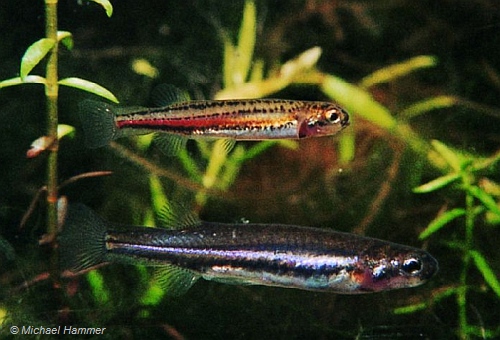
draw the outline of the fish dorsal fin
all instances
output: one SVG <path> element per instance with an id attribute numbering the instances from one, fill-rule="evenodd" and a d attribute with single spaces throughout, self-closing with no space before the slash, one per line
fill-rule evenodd
<path id="1" fill-rule="evenodd" d="M 168 205 L 164 206 L 158 214 L 158 217 L 162 226 L 167 228 L 174 229 L 178 229 L 194 227 L 200 225 L 201 221 L 197 215 L 187 210 L 187 208 L 177 203 L 169 203 Z"/>
<path id="2" fill-rule="evenodd" d="M 158 287 L 168 296 L 180 296 L 186 293 L 193 284 L 198 280 L 200 276 L 193 272 L 189 270 L 171 265 L 167 265 L 157 269 L 154 275 L 153 283 Z"/>
<path id="3" fill-rule="evenodd" d="M 160 84 L 152 91 L 151 98 L 152 104 L 156 107 L 163 107 L 171 105 L 175 103 L 191 101 L 189 95 L 186 91 L 183 91 L 176 87 L 170 84 Z"/>

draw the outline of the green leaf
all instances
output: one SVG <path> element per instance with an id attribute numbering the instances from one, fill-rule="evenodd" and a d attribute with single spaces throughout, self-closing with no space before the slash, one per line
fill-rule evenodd
<path id="1" fill-rule="evenodd" d="M 356 145 L 355 136 L 355 129 L 346 129 L 338 139 L 338 143 L 339 157 L 340 163 L 343 165 L 347 164 L 354 160 L 355 156 Z M 353 122 L 353 116 L 350 117 L 351 125 Z"/>
<path id="2" fill-rule="evenodd" d="M 433 140 L 431 143 L 435 149 L 445 160 L 456 172 L 460 171 L 462 167 L 463 161 L 459 154 L 447 146 L 443 143 L 437 140 Z"/>
<path id="3" fill-rule="evenodd" d="M 376 71 L 373 73 L 363 78 L 360 83 L 361 86 L 367 88 L 377 84 L 384 83 L 391 81 L 395 79 L 406 75 L 414 71 L 422 68 L 426 68 L 435 66 L 437 61 L 435 57 L 431 56 L 417 56 L 406 61 L 388 66 Z"/>
<path id="4" fill-rule="evenodd" d="M 235 60 L 236 49 L 235 49 L 227 35 L 223 35 L 224 53 L 223 73 L 224 87 L 226 88 L 230 88 L 234 86 L 233 77 L 233 71 Z"/>
<path id="5" fill-rule="evenodd" d="M 76 78 L 72 77 L 73 78 L 67 78 L 63 79 L 58 82 L 61 85 L 72 87 L 83 90 L 90 93 L 100 96 L 109 100 L 113 102 L 118 103 L 118 99 L 107 89 L 97 84 L 80 78 Z"/>
<path id="6" fill-rule="evenodd" d="M 108 303 L 110 301 L 110 297 L 109 292 L 104 283 L 104 279 L 102 275 L 99 271 L 95 270 L 87 273 L 87 279 L 92 292 L 97 302 L 104 304 Z"/>
<path id="7" fill-rule="evenodd" d="M 454 209 L 444 213 L 435 218 L 428 226 L 419 236 L 419 239 L 422 240 L 428 237 L 433 234 L 439 230 L 447 224 L 458 217 L 464 216 L 466 212 L 465 209 L 459 208 Z"/>
<path id="8" fill-rule="evenodd" d="M 284 88 L 296 80 L 296 78 L 311 70 L 321 55 L 321 48 L 317 47 L 310 48 L 299 55 L 283 64 L 278 73 L 274 76 L 261 81 L 245 83 L 234 87 L 235 83 L 232 78 L 230 60 L 236 60 L 230 56 L 230 50 L 233 48 L 231 44 L 225 42 L 225 47 L 224 76 L 224 83 L 226 88 L 216 94 L 214 99 L 226 99 L 237 98 L 241 99 L 248 98 L 258 98 L 267 96 Z"/>
<path id="9" fill-rule="evenodd" d="M 1 88 L 29 83 L 36 83 L 45 84 L 46 82 L 45 78 L 38 76 L 30 75 L 32 76 L 28 76 L 23 79 L 20 77 L 13 78 L 5 80 L 0 82 L 0 88 Z"/>
<path id="10" fill-rule="evenodd" d="M 28 47 L 28 48 L 23 56 L 21 61 L 20 74 L 21 79 L 24 79 L 31 71 L 47 54 L 53 47 L 55 44 L 55 40 L 47 38 L 42 38 Z"/>
<path id="11" fill-rule="evenodd" d="M 151 194 L 151 198 L 155 214 L 158 216 L 163 209 L 169 205 L 169 201 L 164 191 L 160 179 L 155 175 L 151 174 L 149 177 L 149 181 Z"/>
<path id="12" fill-rule="evenodd" d="M 143 58 L 138 58 L 132 61 L 132 70 L 136 73 L 140 75 L 143 75 L 152 79 L 156 78 L 159 76 L 159 72 L 157 68 L 152 65 L 149 61 Z"/>
<path id="13" fill-rule="evenodd" d="M 457 104 L 458 101 L 456 97 L 442 95 L 444 96 L 438 96 L 426 99 L 418 102 L 403 110 L 400 114 L 401 117 L 408 119 L 418 116 L 429 111 L 444 108 L 450 107 Z"/>
<path id="14" fill-rule="evenodd" d="M 401 307 L 395 308 L 393 311 L 394 314 L 398 315 L 407 314 L 411 314 L 421 310 L 423 310 L 427 308 L 427 304 L 423 302 L 421 303 L 419 303 Z"/>
<path id="15" fill-rule="evenodd" d="M 342 79 L 332 75 L 326 75 L 323 80 L 321 87 L 322 91 L 328 96 L 343 106 L 349 112 L 353 112 L 383 128 L 391 131 L 395 129 L 397 125 L 397 121 L 392 116 L 389 110 L 374 100 L 370 93 L 358 86 L 356 86 L 347 82 Z"/>
<path id="16" fill-rule="evenodd" d="M 111 17 L 113 12 L 113 8 L 109 0 L 90 0 L 102 6 L 105 10 L 108 17 Z"/>
<path id="17" fill-rule="evenodd" d="M 500 283 L 496 276 L 494 272 L 484 257 L 480 252 L 471 249 L 470 254 L 473 259 L 476 266 L 481 273 L 486 282 L 492 289 L 500 299 Z"/>
<path id="18" fill-rule="evenodd" d="M 477 198 L 488 210 L 500 216 L 500 209 L 497 204 L 497 203 L 493 197 L 480 188 L 476 186 L 470 186 L 467 190 L 470 194 Z"/>
<path id="19" fill-rule="evenodd" d="M 58 31 L 57 34 L 57 40 L 63 44 L 68 50 L 72 50 L 74 44 L 73 43 L 73 38 L 71 33 L 67 31 Z"/>
<path id="20" fill-rule="evenodd" d="M 450 174 L 443 176 L 439 177 L 427 183 L 413 189 L 414 194 L 415 193 L 428 193 L 434 191 L 443 187 L 447 185 L 460 178 L 460 174 L 452 173 L 454 174 Z"/>
<path id="21" fill-rule="evenodd" d="M 234 72 L 233 79 L 236 85 L 244 83 L 249 73 L 252 61 L 256 37 L 256 9 L 254 1 L 250 0 L 246 0 L 243 15 L 238 41 L 237 52 L 238 52 L 233 71 Z"/>
<path id="22" fill-rule="evenodd" d="M 59 140 L 65 136 L 67 136 L 73 134 L 75 130 L 76 129 L 72 126 L 64 124 L 58 124 L 57 129 L 57 135 Z"/>

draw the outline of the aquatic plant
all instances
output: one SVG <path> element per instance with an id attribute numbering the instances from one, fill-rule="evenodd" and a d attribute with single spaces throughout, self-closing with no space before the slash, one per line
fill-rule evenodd
<path id="1" fill-rule="evenodd" d="M 54 250 L 51 255 L 50 276 L 46 272 L 31 280 L 26 282 L 27 287 L 35 282 L 50 279 L 53 283 L 54 288 L 59 288 L 59 266 L 55 240 L 61 224 L 61 218 L 64 214 L 64 207 L 66 200 L 60 199 L 58 191 L 60 186 L 58 175 L 58 162 L 59 140 L 64 137 L 74 133 L 74 127 L 59 122 L 58 110 L 59 86 L 65 86 L 74 88 L 117 102 L 116 97 L 109 91 L 96 83 L 76 77 L 59 78 L 58 69 L 58 63 L 59 45 L 61 44 L 69 50 L 73 49 L 73 38 L 70 32 L 58 30 L 58 17 L 57 10 L 58 0 L 45 0 L 45 37 L 38 40 L 28 47 L 21 60 L 19 77 L 4 80 L 0 82 L 0 89 L 16 85 L 35 84 L 42 84 L 45 89 L 46 105 L 45 109 L 46 117 L 46 134 L 38 138 L 32 143 L 31 148 L 27 153 L 27 158 L 34 158 L 45 152 L 48 153 L 46 173 L 46 183 L 32 201 L 32 208 L 36 203 L 42 192 L 46 193 L 45 197 L 46 213 L 46 233 L 39 244 L 50 244 Z M 103 6 L 108 16 L 112 16 L 112 6 L 108 0 L 91 0 Z M 45 76 L 31 74 L 34 68 L 45 60 Z M 33 211 L 31 207 L 23 219 L 22 225 Z M 10 311 L 6 310 L 7 317 Z"/>
<path id="2" fill-rule="evenodd" d="M 453 148 L 450 136 L 418 129 L 422 119 L 437 120 L 432 113 L 465 111 L 498 117 L 498 110 L 446 92 L 442 89 L 416 90 L 410 98 L 387 98 L 383 96 L 390 86 L 398 87 L 399 81 L 412 83 L 423 74 L 442 78 L 443 60 L 422 53 L 435 53 L 433 49 L 420 49 L 414 54 L 402 53 L 377 62 L 377 51 L 371 51 L 365 63 L 361 76 L 335 69 L 336 60 L 324 61 L 333 55 L 320 41 L 313 47 L 308 43 L 294 48 L 274 59 L 263 57 L 258 45 L 265 39 L 257 12 L 260 2 L 243 1 L 243 15 L 230 17 L 239 27 L 236 34 L 215 24 L 221 47 L 221 68 L 202 82 L 211 89 L 206 93 L 190 81 L 192 76 L 188 71 L 192 50 L 177 55 L 186 65 L 179 74 L 189 80 L 188 90 L 197 98 L 252 98 L 273 96 L 280 91 L 287 96 L 298 88 L 310 94 L 328 97 L 344 106 L 351 114 L 352 126 L 330 142 L 336 144 L 340 165 L 335 161 L 329 174 L 332 183 L 347 187 L 351 185 L 352 172 L 362 172 L 377 158 L 383 158 L 384 171 L 376 170 L 371 188 L 378 186 L 377 191 L 368 195 L 351 190 L 340 200 L 349 200 L 352 192 L 357 205 L 349 209 L 324 198 L 329 220 L 333 209 L 338 216 L 348 209 L 356 211 L 333 227 L 349 228 L 358 233 L 385 233 L 385 220 L 392 193 L 406 191 L 409 201 L 425 193 L 433 203 L 445 201 L 437 216 L 420 235 L 423 246 L 438 254 L 444 247 L 459 273 L 454 278 L 447 267 L 423 289 L 401 294 L 402 300 L 382 296 L 371 312 L 401 306 L 384 320 L 397 323 L 408 315 L 412 322 L 418 322 L 427 316 L 453 329 L 460 337 L 477 336 L 492 338 L 500 333 L 482 302 L 498 304 L 498 264 L 491 259 L 491 250 L 481 244 L 480 233 L 486 230 L 493 236 L 498 219 L 497 152 L 485 157 Z M 259 336 L 252 325 L 231 319 L 239 316 L 231 307 L 244 304 L 255 321 L 280 320 L 264 330 L 280 337 L 304 328 L 306 333 L 317 327 L 317 333 L 306 336 L 330 334 L 352 336 L 353 328 L 338 331 L 343 309 L 349 309 L 353 303 L 334 296 L 314 298 L 323 305 L 320 313 L 310 294 L 286 293 L 266 290 L 207 286 L 196 287 L 179 302 L 169 297 L 170 273 L 138 266 L 123 268 L 115 266 L 90 272 L 78 279 L 63 281 L 66 295 L 64 299 L 35 285 L 48 280 L 48 273 L 22 274 L 26 281 L 8 293 L 17 301 L 1 302 L 0 318 L 24 319 L 38 322 L 57 319 L 84 324 L 122 324 L 113 332 L 127 335 L 152 331 L 154 323 L 160 333 L 178 337 L 175 327 L 184 327 L 181 332 L 200 335 L 209 323 L 215 334 L 240 334 Z M 298 150 L 297 142 L 274 142 L 238 143 L 230 151 L 223 142 L 192 142 L 174 158 L 163 155 L 151 134 L 112 143 L 109 149 L 96 151 L 92 156 L 119 171 L 101 188 L 89 188 L 77 199 L 96 199 L 101 214 L 130 223 L 162 227 L 160 212 L 173 202 L 180 201 L 190 210 L 206 212 L 221 199 L 231 207 L 230 198 L 238 196 L 232 190 L 244 167 L 269 152 L 282 151 L 279 147 Z M 76 87 L 101 96 L 100 89 L 83 80 L 54 78 L 59 43 L 70 48 L 73 41 L 70 32 L 61 32 L 55 39 L 52 33 L 29 48 L 23 59 L 20 76 L 0 83 L 0 87 L 30 83 L 53 84 Z M 142 104 L 153 83 L 166 76 L 161 60 L 176 59 L 167 53 L 141 53 L 128 64 L 140 78 L 121 78 L 117 87 L 126 99 L 127 86 L 140 91 L 127 99 Z M 36 140 L 30 155 L 46 152 L 51 176 L 48 222 L 52 236 L 56 228 L 54 222 L 55 202 L 58 198 L 57 161 L 58 150 L 53 142 L 74 132 L 73 127 L 57 123 L 57 140 L 53 132 L 58 91 L 52 93 L 47 109 L 52 113 L 50 132 Z M 360 25 L 374 25 L 366 3 L 360 2 L 352 11 L 354 17 L 363 19 Z M 418 243 L 415 230 L 433 218 L 419 216 L 419 221 L 404 227 L 409 240 Z M 361 151 L 364 136 L 360 131 L 377 136 L 378 150 Z M 53 66 L 51 76 L 40 77 L 32 74 L 34 65 L 42 66 L 45 60 Z M 308 6 L 318 6 L 316 16 L 329 15 L 328 2 L 308 2 Z M 0 238 L 0 251 L 8 258 L 13 257 L 13 248 Z M 312 223 L 321 224 L 314 214 L 323 213 L 312 206 L 306 206 Z M 289 294 L 275 306 L 269 305 L 267 298 Z M 411 188 L 434 176 L 438 179 L 418 188 L 412 195 Z M 371 323 L 356 311 L 354 315 L 361 326 Z M 235 212 L 219 212 L 217 218 L 234 218 Z M 485 68 L 495 84 L 494 65 Z M 350 11 L 348 2 L 334 2 L 343 10 Z M 107 1 L 94 0 L 107 8 L 110 16 L 111 8 Z M 116 77 L 108 68 L 107 73 L 113 75 L 106 85 L 111 87 Z M 45 304 L 53 309 L 40 312 L 40 306 Z M 276 21 L 271 24 L 282 30 L 283 23 Z M 34 265 L 25 259 L 18 267 Z M 473 301 L 478 295 L 483 299 L 480 306 Z M 148 325 L 145 331 L 131 325 Z M 134 49 L 125 44 L 121 52 Z M 80 52 L 80 58 L 87 62 L 85 53 Z M 339 189 L 332 185 L 328 190 L 332 192 Z M 51 6 L 58 2 L 46 1 Z M 410 158 L 412 165 L 404 164 Z"/>
<path id="3" fill-rule="evenodd" d="M 47 170 L 47 182 L 44 188 L 46 192 L 47 216 L 47 233 L 50 239 L 54 239 L 58 229 L 58 218 L 57 203 L 59 199 L 58 194 L 58 140 L 71 133 L 74 129 L 67 125 L 59 124 L 58 113 L 58 90 L 60 85 L 76 88 L 108 99 L 115 102 L 119 102 L 112 93 L 98 84 L 80 78 L 72 77 L 59 79 L 58 72 L 58 51 L 60 43 L 70 50 L 74 47 L 71 33 L 66 31 L 58 31 L 58 25 L 57 8 L 58 0 L 45 0 L 45 19 L 46 23 L 45 36 L 28 47 L 21 61 L 19 77 L 6 80 L 0 82 L 0 88 L 33 83 L 45 85 L 47 125 L 46 135 L 37 139 L 32 145 L 32 149 L 28 153 L 28 157 L 34 157 L 44 151 L 48 151 Z M 30 74 L 33 69 L 46 57 L 46 77 Z M 108 16 L 112 16 L 112 7 L 108 0 L 93 0 L 104 7 Z M 56 278 L 58 270 L 54 269 L 53 273 Z M 57 260 L 55 260 L 53 268 L 57 268 Z"/>
<path id="4" fill-rule="evenodd" d="M 459 207 L 443 209 L 419 236 L 421 240 L 438 237 L 439 231 L 459 219 L 463 219 L 463 238 L 450 240 L 443 242 L 446 246 L 460 254 L 462 266 L 458 284 L 442 290 L 435 294 L 428 303 L 407 306 L 396 309 L 394 313 L 401 314 L 409 313 L 422 308 L 426 308 L 437 303 L 444 298 L 455 295 L 458 309 L 458 327 L 457 334 L 464 339 L 474 336 L 489 338 L 496 337 L 500 334 L 500 328 L 496 327 L 490 328 L 483 325 L 474 325 L 470 323 L 467 314 L 471 304 L 470 299 L 467 298 L 471 290 L 478 290 L 469 283 L 470 269 L 473 265 L 479 272 L 491 291 L 487 290 L 482 291 L 483 294 L 494 293 L 496 299 L 500 299 L 500 282 L 494 270 L 475 239 L 475 229 L 479 227 L 477 222 L 480 218 L 484 224 L 497 225 L 500 220 L 500 209 L 495 197 L 499 185 L 484 175 L 494 169 L 496 164 L 500 159 L 500 150 L 488 158 L 457 151 L 434 139 L 432 144 L 439 157 L 436 162 L 445 163 L 448 169 L 448 173 L 420 186 L 415 188 L 413 192 L 421 194 L 434 192 L 443 188 L 452 187 L 462 192 L 464 199 L 464 207 Z"/>

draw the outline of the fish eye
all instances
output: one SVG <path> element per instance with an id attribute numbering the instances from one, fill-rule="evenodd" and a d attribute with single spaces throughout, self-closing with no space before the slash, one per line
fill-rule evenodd
<path id="1" fill-rule="evenodd" d="M 339 115 L 336 110 L 331 110 L 326 112 L 325 117 L 330 123 L 338 123 L 340 122 L 340 118 Z"/>
<path id="2" fill-rule="evenodd" d="M 422 269 L 422 263 L 420 259 L 413 257 L 411 258 L 405 259 L 401 267 L 403 271 L 409 274 L 414 275 L 418 274 Z"/>
<path id="3" fill-rule="evenodd" d="M 377 281 L 378 280 L 380 280 L 386 277 L 387 273 L 386 268 L 386 266 L 382 264 L 373 268 L 372 273 L 372 278 Z"/>

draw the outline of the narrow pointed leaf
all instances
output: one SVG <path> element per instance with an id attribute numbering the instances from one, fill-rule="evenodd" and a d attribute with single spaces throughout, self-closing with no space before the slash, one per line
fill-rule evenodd
<path id="1" fill-rule="evenodd" d="M 443 176 L 439 177 L 427 183 L 413 189 L 414 194 L 415 193 L 426 193 L 434 191 L 443 187 L 451 183 L 459 178 L 461 176 L 458 174 L 453 173 Z"/>
<path id="2" fill-rule="evenodd" d="M 31 71 L 47 54 L 51 50 L 55 44 L 55 40 L 47 38 L 42 38 L 36 42 L 31 45 L 26 51 L 21 61 L 20 74 L 21 79 L 24 79 Z"/>
<path id="3" fill-rule="evenodd" d="M 383 69 L 378 70 L 362 79 L 360 83 L 361 86 L 367 88 L 377 84 L 384 83 L 391 81 L 395 79 L 406 75 L 417 70 L 422 68 L 426 68 L 435 66 L 437 61 L 435 57 L 431 56 L 418 56 L 408 60 L 382 68 Z"/>
<path id="4" fill-rule="evenodd" d="M 419 235 L 419 239 L 422 240 L 428 237 L 433 234 L 439 230 L 447 224 L 458 217 L 464 216 L 466 211 L 461 208 L 457 208 L 446 212 L 440 215 L 430 223 L 426 229 Z"/>
<path id="5" fill-rule="evenodd" d="M 234 65 L 235 53 L 236 55 L 235 48 L 227 37 L 224 37 L 224 57 L 223 72 L 224 88 L 230 88 L 234 85 L 233 81 L 232 76 Z"/>
<path id="6" fill-rule="evenodd" d="M 256 9 L 254 1 L 250 0 L 246 0 L 245 4 L 238 42 L 238 53 L 234 69 L 233 81 L 234 81 L 236 85 L 244 83 L 249 73 L 253 55 L 256 37 Z"/>
<path id="7" fill-rule="evenodd" d="M 443 143 L 437 140 L 433 140 L 431 143 L 435 149 L 445 160 L 456 172 L 460 172 L 461 168 L 463 162 L 459 154 L 447 146 Z"/>
<path id="8" fill-rule="evenodd" d="M 163 187 L 159 178 L 155 175 L 151 174 L 149 177 L 149 181 L 151 194 L 151 198 L 154 211 L 157 217 L 161 211 L 169 205 L 169 201 L 164 191 Z"/>
<path id="9" fill-rule="evenodd" d="M 95 83 L 79 78 L 66 78 L 59 81 L 58 83 L 61 85 L 72 87 L 83 90 L 90 93 L 94 94 L 107 99 L 113 102 L 118 103 L 118 99 L 107 89 Z"/>
<path id="10" fill-rule="evenodd" d="M 109 0 L 90 0 L 102 6 L 105 10 L 108 17 L 111 17 L 113 12 L 113 8 Z"/>
<path id="11" fill-rule="evenodd" d="M 326 75 L 321 85 L 321 90 L 329 97 L 343 106 L 348 112 L 352 112 L 357 114 L 383 128 L 389 131 L 393 131 L 397 126 L 397 121 L 392 116 L 388 109 L 380 104 L 373 98 L 369 92 L 358 86 L 349 83 L 342 79 L 332 75 Z"/>
<path id="12" fill-rule="evenodd" d="M 475 197 L 490 211 L 500 216 L 500 209 L 497 204 L 493 197 L 480 188 L 476 186 L 470 186 L 472 187 L 468 188 L 468 192 Z"/>
<path id="13" fill-rule="evenodd" d="M 36 83 L 45 84 L 46 82 L 45 78 L 38 76 L 30 75 L 32 76 L 28 76 L 23 79 L 20 77 L 13 78 L 5 80 L 0 82 L 0 88 L 24 84 L 27 83 Z"/>
<path id="14" fill-rule="evenodd" d="M 470 254 L 473 259 L 476 266 L 481 273 L 486 282 L 492 289 L 500 299 L 500 283 L 495 273 L 488 263 L 484 257 L 480 252 L 472 250 Z"/>
<path id="15" fill-rule="evenodd" d="M 414 104 L 410 106 L 405 109 L 400 113 L 401 117 L 408 119 L 415 117 L 430 111 L 439 109 L 443 108 L 447 108 L 457 104 L 458 100 L 456 97 L 443 95 L 425 99 Z"/>
<path id="16" fill-rule="evenodd" d="M 267 96 L 284 88 L 293 82 L 297 78 L 309 71 L 315 64 L 321 54 L 321 47 L 314 47 L 305 51 L 295 58 L 286 62 L 281 68 L 279 74 L 261 81 L 245 83 L 237 86 L 227 86 L 227 84 L 235 85 L 231 75 L 225 76 L 230 68 L 230 65 L 224 65 L 224 80 L 226 88 L 216 94 L 214 99 L 249 98 L 258 98 Z M 229 51 L 232 48 L 230 44 L 225 44 L 225 50 Z M 225 55 L 225 64 L 230 57 Z"/>
<path id="17" fill-rule="evenodd" d="M 71 50 L 73 47 L 73 38 L 71 32 L 65 31 L 58 31 L 57 33 L 57 37 L 58 41 L 62 43 L 68 50 Z"/>

